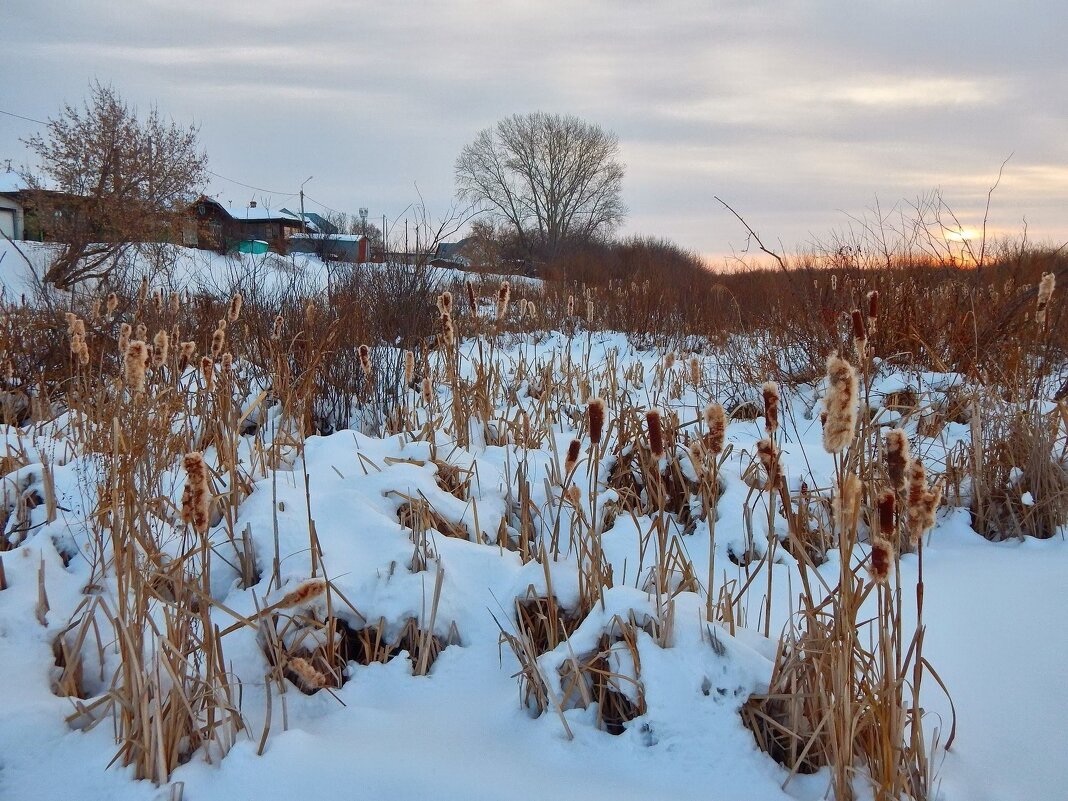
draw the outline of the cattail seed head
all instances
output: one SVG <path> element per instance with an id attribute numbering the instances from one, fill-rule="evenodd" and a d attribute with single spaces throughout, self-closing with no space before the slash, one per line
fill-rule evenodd
<path id="1" fill-rule="evenodd" d="M 64 315 L 67 325 L 67 335 L 72 337 L 75 332 L 74 326 L 78 316 L 68 310 Z"/>
<path id="2" fill-rule="evenodd" d="M 573 295 L 569 295 L 567 300 L 566 313 L 569 318 L 574 316 L 575 310 L 575 300 Z"/>
<path id="3" fill-rule="evenodd" d="M 824 448 L 830 453 L 842 453 L 850 444 L 854 436 L 857 419 L 858 389 L 857 376 L 852 366 L 844 359 L 833 354 L 827 361 L 827 393 L 824 399 L 824 404 L 827 417 L 823 427 Z"/>
<path id="4" fill-rule="evenodd" d="M 224 348 L 226 339 L 226 333 L 224 328 L 220 327 L 213 332 L 211 344 L 211 354 L 213 358 L 217 358 L 222 352 Z"/>
<path id="5" fill-rule="evenodd" d="M 839 531 L 855 533 L 859 518 L 862 489 L 861 480 L 853 473 L 848 473 L 843 476 L 841 484 L 836 488 L 832 503 L 832 508 Z"/>
<path id="6" fill-rule="evenodd" d="M 854 309 L 851 314 L 854 342 L 855 348 L 859 358 L 863 358 L 866 351 L 867 332 L 863 315 L 859 309 Z"/>
<path id="7" fill-rule="evenodd" d="M 890 430 L 885 439 L 887 469 L 891 487 L 898 492 L 903 491 L 906 485 L 906 473 L 910 458 L 909 442 L 906 432 L 900 428 Z"/>
<path id="8" fill-rule="evenodd" d="M 537 310 L 534 301 L 527 301 L 527 314 L 532 320 L 536 320 L 537 316 Z"/>
<path id="9" fill-rule="evenodd" d="M 167 362 L 169 357 L 169 347 L 170 341 L 169 336 L 165 330 L 158 331 L 153 340 L 154 347 L 153 354 L 153 366 L 158 368 Z"/>
<path id="10" fill-rule="evenodd" d="M 669 352 L 665 354 L 663 361 L 663 368 L 665 372 L 671 371 L 674 367 L 676 359 L 676 356 L 674 352 Z"/>
<path id="11" fill-rule="evenodd" d="M 525 319 L 527 315 L 528 303 L 527 299 L 524 298 L 519 301 L 518 310 L 520 319 Z"/>
<path id="12" fill-rule="evenodd" d="M 695 386 L 699 386 L 702 382 L 702 366 L 700 361 L 697 356 L 692 356 L 689 361 L 690 381 Z"/>
<path id="13" fill-rule="evenodd" d="M 115 313 L 118 305 L 118 299 L 115 292 L 111 292 L 106 296 L 105 308 L 109 317 Z"/>
<path id="14" fill-rule="evenodd" d="M 358 353 L 360 365 L 365 378 L 369 378 L 372 370 L 371 356 L 369 347 L 365 344 L 361 344 L 358 349 Z"/>
<path id="15" fill-rule="evenodd" d="M 147 340 L 147 326 L 143 323 L 138 323 L 135 329 L 135 338 L 141 340 Z"/>
<path id="16" fill-rule="evenodd" d="M 578 461 L 581 444 L 579 440 L 573 439 L 569 445 L 565 462 L 565 467 L 564 472 L 565 476 L 570 475 L 576 468 Z"/>
<path id="17" fill-rule="evenodd" d="M 177 315 L 180 309 L 181 297 L 178 292 L 171 292 L 169 295 L 169 308 L 172 315 Z"/>
<path id="18" fill-rule="evenodd" d="M 756 455 L 766 474 L 767 478 L 765 489 L 772 490 L 778 485 L 781 478 L 780 453 L 773 440 L 768 437 L 758 441 L 756 447 Z"/>
<path id="19" fill-rule="evenodd" d="M 192 525 L 195 531 L 202 534 L 207 532 L 210 525 L 210 512 L 211 494 L 207 466 L 201 453 L 192 451 L 183 457 L 183 465 L 186 475 L 186 480 L 182 498 L 182 521 Z"/>
<path id="20" fill-rule="evenodd" d="M 223 330 L 225 332 L 228 328 L 228 320 L 224 317 L 218 320 L 216 328 Z"/>
<path id="21" fill-rule="evenodd" d="M 202 356 L 200 364 L 200 368 L 204 383 L 204 389 L 209 392 L 214 390 L 215 383 L 214 380 L 215 376 L 214 361 L 210 356 Z"/>
<path id="22" fill-rule="evenodd" d="M 647 430 L 651 455 L 654 460 L 659 460 L 665 455 L 665 451 L 662 418 L 661 413 L 657 410 L 653 409 L 646 413 Z"/>
<path id="23" fill-rule="evenodd" d="M 440 317 L 442 329 L 443 339 L 445 346 L 451 348 L 455 342 L 455 331 L 451 315 L 447 312 L 442 312 Z"/>
<path id="24" fill-rule="evenodd" d="M 434 396 L 433 387 L 430 377 L 428 376 L 423 378 L 421 395 L 424 403 L 427 405 L 431 404 Z"/>
<path id="25" fill-rule="evenodd" d="M 879 294 L 877 290 L 868 291 L 866 298 L 868 307 L 868 320 L 869 328 L 873 331 L 878 317 L 879 301 Z"/>
<path id="26" fill-rule="evenodd" d="M 147 276 L 143 276 L 140 283 L 138 294 L 138 307 L 140 308 L 146 300 L 149 289 L 149 281 Z"/>
<path id="27" fill-rule="evenodd" d="M 313 601 L 326 592 L 327 586 L 326 580 L 321 578 L 311 578 L 300 583 L 275 604 L 278 608 L 291 608 L 304 606 Z"/>
<path id="28" fill-rule="evenodd" d="M 240 315 L 243 303 L 243 297 L 241 293 L 237 292 L 232 297 L 228 308 L 227 317 L 228 321 L 232 323 L 237 321 Z"/>
<path id="29" fill-rule="evenodd" d="M 506 280 L 501 283 L 497 296 L 496 319 L 499 321 L 503 320 L 507 314 L 510 297 L 510 282 Z"/>
<path id="30" fill-rule="evenodd" d="M 779 414 L 780 396 L 779 387 L 777 383 L 773 381 L 768 381 L 762 387 L 764 407 L 765 427 L 765 432 L 768 436 L 772 436 L 779 428 Z"/>
<path id="31" fill-rule="evenodd" d="M 601 442 L 605 419 L 605 402 L 601 397 L 597 397 L 590 400 L 587 406 L 587 419 L 589 430 L 590 443 L 595 446 Z"/>
<path id="32" fill-rule="evenodd" d="M 880 494 L 878 499 L 879 531 L 880 535 L 888 539 L 893 540 L 896 528 L 896 492 L 892 489 L 887 489 Z"/>
<path id="33" fill-rule="evenodd" d="M 80 354 L 81 349 L 84 344 L 84 337 L 76 333 L 71 335 L 70 344 L 70 350 L 72 355 L 76 357 Z"/>
<path id="34" fill-rule="evenodd" d="M 328 685 L 329 681 L 327 676 L 302 657 L 290 657 L 286 663 L 286 667 L 295 675 L 302 690 L 306 692 L 314 692 L 322 689 Z"/>
<path id="35" fill-rule="evenodd" d="M 411 386 L 414 380 L 415 368 L 415 359 L 413 351 L 407 349 L 404 353 L 404 381 L 406 386 Z"/>
<path id="36" fill-rule="evenodd" d="M 124 362 L 124 370 L 126 383 L 135 394 L 143 392 L 145 385 L 145 373 L 146 361 L 148 356 L 146 343 L 142 340 L 131 340 L 126 348 Z"/>
<path id="37" fill-rule="evenodd" d="M 162 288 L 158 288 L 152 295 L 153 306 L 158 316 L 162 312 L 164 305 L 164 292 Z"/>
<path id="38" fill-rule="evenodd" d="M 473 285 L 471 281 L 468 278 L 465 282 L 465 288 L 467 295 L 470 308 L 470 312 L 472 316 L 477 316 L 478 309 L 478 305 Z"/>
<path id="39" fill-rule="evenodd" d="M 184 366 L 189 364 L 195 356 L 196 352 L 195 342 L 191 341 L 186 341 L 181 343 L 180 356 Z"/>
<path id="40" fill-rule="evenodd" d="M 871 546 L 871 558 L 868 571 L 873 582 L 881 584 L 887 582 L 894 560 L 894 548 L 890 541 L 884 537 L 879 536 L 872 539 Z"/>
<path id="41" fill-rule="evenodd" d="M 275 317 L 271 338 L 272 340 L 277 341 L 281 339 L 284 323 L 284 317 L 280 314 Z"/>
<path id="42" fill-rule="evenodd" d="M 228 373 L 231 371 L 233 362 L 233 356 L 231 352 L 228 351 L 222 355 L 220 362 L 220 368 L 223 373 Z"/>
<path id="43" fill-rule="evenodd" d="M 1055 274 L 1051 272 L 1044 272 L 1040 280 L 1037 299 L 1036 316 L 1036 322 L 1040 328 L 1045 328 L 1047 317 L 1047 312 L 1055 286 Z"/>
<path id="44" fill-rule="evenodd" d="M 96 321 L 100 320 L 102 312 L 102 299 L 98 297 L 99 298 L 94 299 L 92 306 L 92 319 Z"/>
<path id="45" fill-rule="evenodd" d="M 704 412 L 704 418 L 707 431 L 705 438 L 706 449 L 714 456 L 718 456 L 723 451 L 725 442 L 726 416 L 725 409 L 718 403 L 707 406 Z"/>
<path id="46" fill-rule="evenodd" d="M 127 323 L 121 323 L 120 328 L 118 342 L 119 350 L 121 354 L 125 355 L 131 340 L 131 326 Z"/>

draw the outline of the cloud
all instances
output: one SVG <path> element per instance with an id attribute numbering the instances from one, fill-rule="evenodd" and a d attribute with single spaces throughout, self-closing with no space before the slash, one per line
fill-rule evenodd
<path id="1" fill-rule="evenodd" d="M 578 114 L 617 132 L 628 168 L 625 190 L 630 230 L 669 236 L 702 252 L 726 252 L 745 235 L 713 198 L 720 194 L 790 248 L 881 199 L 909 198 L 939 186 L 968 214 L 981 208 L 985 193 L 1005 156 L 1014 151 L 994 207 L 1011 224 L 1027 215 L 1032 237 L 1068 237 L 1068 221 L 1061 218 L 1068 191 L 1060 163 L 1068 133 L 1068 74 L 1057 32 L 1068 28 L 1068 8 L 1057 0 L 1015 5 L 986 1 L 817 3 L 810 0 L 755 1 L 523 0 L 379 3 L 314 0 L 301 4 L 277 1 L 84 0 L 57 14 L 44 3 L 17 0 L 6 5 L 0 39 L 0 72 L 11 79 L 0 90 L 0 108 L 39 118 L 54 112 L 63 100 L 78 100 L 93 77 L 112 82 L 141 107 L 153 102 L 179 120 L 196 119 L 216 171 L 254 185 L 293 190 L 310 174 L 309 194 L 333 207 L 396 216 L 421 192 L 431 209 L 445 209 L 452 199 L 452 163 L 463 145 L 502 115 L 539 109 Z M 33 132 L 23 123 L 0 116 L 0 157 L 26 158 L 17 138 Z M 221 181 L 215 188 L 240 200 L 247 190 Z"/>

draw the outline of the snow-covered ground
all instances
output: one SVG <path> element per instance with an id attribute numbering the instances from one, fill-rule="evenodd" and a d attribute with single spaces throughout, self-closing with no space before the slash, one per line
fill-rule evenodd
<path id="1" fill-rule="evenodd" d="M 749 801 L 824 798 L 826 775 L 788 779 L 786 771 L 756 747 L 738 712 L 750 693 L 766 690 L 776 644 L 755 631 L 765 578 L 757 577 L 747 600 L 749 629 L 704 623 L 704 592 L 683 592 L 676 599 L 673 632 L 664 646 L 643 630 L 636 635 L 646 711 L 616 737 L 597 728 L 595 710 L 574 707 L 536 717 L 521 704 L 515 656 L 499 643 L 499 621 L 509 629 L 514 599 L 546 591 L 546 568 L 493 543 L 514 499 L 517 464 L 524 463 L 542 534 L 576 519 L 552 485 L 570 440 L 580 431 L 561 405 L 550 443 L 536 449 L 477 441 L 468 448 L 455 447 L 447 430 L 436 431 L 432 443 L 401 435 L 381 439 L 350 431 L 310 438 L 288 466 L 257 478 L 254 492 L 241 504 L 237 529 L 249 525 L 262 573 L 259 583 L 242 589 L 237 571 L 218 563 L 212 572 L 213 620 L 225 630 L 237 615 L 252 616 L 311 576 L 308 518 L 313 519 L 326 573 L 346 603 L 334 611 L 353 625 L 382 618 L 394 629 L 411 617 L 428 627 L 435 582 L 442 580 L 433 631 L 444 639 L 458 633 L 425 676 L 414 676 L 408 659 L 348 667 L 349 679 L 340 689 L 306 696 L 291 685 L 282 700 L 275 693 L 265 752 L 256 755 L 268 715 L 264 676 L 270 669 L 254 630 L 240 627 L 223 638 L 228 669 L 242 682 L 241 710 L 247 727 L 221 763 L 198 752 L 172 776 L 188 801 L 316 797 L 412 799 L 714 799 Z M 990 543 L 971 530 L 966 510 L 943 506 L 924 550 L 926 654 L 951 690 L 958 717 L 957 739 L 938 772 L 945 801 L 1062 798 L 1068 783 L 1068 764 L 1062 757 L 1068 685 L 1059 678 L 1068 659 L 1068 548 L 1063 535 L 1048 541 Z M 53 642 L 85 597 L 98 462 L 65 444 L 60 423 L 33 431 L 0 430 L 10 453 L 28 453 L 30 465 L 4 479 L 7 504 L 40 479 L 40 454 L 54 466 L 58 519 L 48 523 L 43 505 L 29 511 L 30 533 L 16 549 L 2 554 L 8 586 L 0 599 L 0 799 L 128 801 L 171 798 L 171 789 L 131 780 L 129 768 L 108 764 L 116 749 L 110 722 L 74 732 L 63 720 L 73 711 L 71 700 L 53 695 Z M 685 360 L 672 367 L 678 389 L 657 375 L 662 353 L 636 351 L 617 335 L 557 336 L 492 351 L 516 390 L 514 404 L 535 416 L 538 400 L 514 369 L 526 359 L 583 362 L 594 394 L 606 390 L 609 369 L 632 376 L 619 385 L 635 406 L 677 411 L 682 424 L 696 420 L 720 389 L 716 355 L 701 355 L 702 383 L 687 385 Z M 552 678 L 569 656 L 593 649 L 615 614 L 657 617 L 656 601 L 645 588 L 655 555 L 640 546 L 651 519 L 621 515 L 603 539 L 616 584 L 566 643 L 541 656 L 542 673 Z M 746 570 L 730 560 L 748 547 L 742 508 L 762 504 L 742 478 L 764 424 L 758 419 L 731 422 L 715 540 L 717 583 L 746 579 Z M 790 486 L 828 487 L 834 464 L 822 448 L 817 386 L 784 395 L 783 462 Z M 467 540 L 430 531 L 428 568 L 414 572 L 412 532 L 397 521 L 400 505 L 421 495 L 447 522 L 467 529 Z M 935 400 L 961 379 L 957 376 L 886 371 L 876 384 L 873 401 L 907 385 Z M 937 473 L 950 449 L 969 437 L 967 426 L 950 422 L 936 437 L 923 437 L 908 423 L 913 448 Z M 782 628 L 794 606 L 798 567 L 785 552 L 775 564 L 774 632 Z M 699 520 L 693 530 L 670 529 L 703 583 L 710 557 L 708 522 Z M 558 600 L 567 608 L 578 598 L 574 554 L 565 550 L 548 571 Z M 436 459 L 472 472 L 469 498 L 458 498 L 440 486 Z M 925 683 L 928 736 L 951 717 L 944 695 L 930 679 Z M 276 520 L 282 587 L 270 586 Z M 183 479 L 177 465 L 163 485 L 178 504 Z M 902 585 L 915 584 L 916 556 L 902 556 Z M 210 534 L 220 554 L 229 546 L 219 525 Z M 78 551 L 66 567 L 59 551 L 72 541 Z M 40 575 L 49 606 L 38 623 Z M 247 465 L 252 461 L 251 437 L 239 450 Z M 820 570 L 837 576 L 836 553 Z M 436 403 L 447 404 L 446 388 L 438 387 Z M 601 486 L 600 506 L 613 498 Z M 913 596 L 904 593 L 907 621 Z"/>

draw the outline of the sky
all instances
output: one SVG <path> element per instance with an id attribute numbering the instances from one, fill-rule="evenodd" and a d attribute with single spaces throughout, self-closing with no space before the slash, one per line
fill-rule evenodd
<path id="1" fill-rule="evenodd" d="M 36 119 L 54 115 L 64 101 L 79 102 L 94 79 L 111 84 L 142 110 L 153 103 L 177 121 L 197 123 L 214 172 L 210 192 L 241 206 L 253 199 L 287 206 L 303 182 L 310 210 L 331 209 L 403 221 L 421 197 L 431 215 L 441 217 L 454 202 L 454 159 L 480 130 L 513 113 L 540 111 L 573 114 L 616 133 L 626 168 L 623 193 L 629 214 L 624 233 L 663 236 L 716 260 L 746 249 L 746 230 L 715 198 L 729 202 L 771 247 L 790 253 L 827 240 L 876 207 L 909 215 L 910 204 L 938 189 L 965 229 L 981 229 L 988 190 L 1009 157 L 991 205 L 989 231 L 1058 244 L 1068 240 L 1068 6 L 1063 0 L 925 0 L 720 0 L 655 2 L 630 0 L 478 0 L 362 2 L 295 0 L 5 0 L 0 9 L 0 110 Z M 33 123 L 0 114 L 0 161 L 23 165 L 30 157 L 20 140 L 39 130 Z"/>

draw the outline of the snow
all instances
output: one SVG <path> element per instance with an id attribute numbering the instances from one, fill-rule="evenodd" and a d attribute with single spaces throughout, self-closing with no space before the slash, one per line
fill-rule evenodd
<path id="1" fill-rule="evenodd" d="M 823 798 L 826 776 L 794 778 L 758 749 L 738 713 L 749 694 L 767 688 L 776 644 L 754 631 L 761 591 L 748 597 L 749 629 L 704 623 L 704 595 L 681 592 L 676 601 L 674 629 L 663 644 L 639 628 L 636 639 L 640 670 L 628 648 L 612 647 L 611 667 L 640 681 L 647 710 L 616 737 L 597 729 L 595 710 L 578 708 L 565 695 L 559 668 L 596 645 L 617 619 L 654 620 L 660 610 L 645 586 L 653 557 L 639 548 L 650 518 L 621 516 L 603 540 L 617 583 L 568 640 L 537 661 L 562 708 L 536 717 L 520 702 L 515 656 L 499 642 L 498 620 L 508 629 L 513 600 L 548 588 L 543 566 L 490 543 L 508 506 L 516 463 L 523 458 L 544 527 L 561 514 L 565 528 L 575 519 L 545 482 L 577 430 L 562 412 L 552 447 L 526 451 L 513 445 L 453 446 L 446 431 L 435 432 L 437 456 L 473 472 L 470 500 L 460 500 L 438 485 L 432 444 L 351 431 L 311 439 L 276 472 L 261 476 L 240 509 L 237 529 L 249 526 L 264 575 L 256 586 L 242 590 L 233 569 L 213 568 L 212 597 L 239 615 L 252 616 L 310 577 L 308 518 L 313 518 L 327 573 L 352 608 L 334 610 L 352 623 L 383 618 L 394 630 L 411 616 L 429 626 L 429 599 L 439 578 L 443 589 L 433 631 L 445 638 L 454 624 L 461 643 L 445 648 L 427 676 L 414 676 L 408 659 L 349 668 L 352 678 L 338 690 L 306 696 L 291 686 L 284 703 L 273 697 L 271 731 L 262 757 L 256 746 L 266 723 L 265 658 L 253 631 L 241 627 L 224 638 L 228 668 L 243 681 L 242 712 L 249 727 L 221 762 L 199 753 L 172 776 L 190 800 L 356 797 L 406 799 L 716 799 L 746 801 Z M 1068 686 L 1060 677 L 1068 660 L 1068 544 L 1063 540 L 990 543 L 972 531 L 966 511 L 946 507 L 924 546 L 926 654 L 951 691 L 958 715 L 957 740 L 939 769 L 942 801 L 1059 797 L 1068 783 L 1068 762 L 1061 757 Z M 156 801 L 170 795 L 110 761 L 115 749 L 110 723 L 82 732 L 65 724 L 72 702 L 52 694 L 53 639 L 64 629 L 89 580 L 90 523 L 99 464 L 65 440 L 65 418 L 32 431 L 0 426 L 0 442 L 38 463 L 47 459 L 55 472 L 59 517 L 48 524 L 42 506 L 30 511 L 32 528 L 25 541 L 2 557 L 8 585 L 0 601 L 0 798 Z M 620 388 L 637 404 L 661 406 L 690 421 L 715 396 L 720 378 L 716 353 L 700 356 L 709 385 L 674 396 L 654 377 L 663 353 L 635 348 L 619 334 L 549 335 L 501 344 L 495 353 L 508 381 L 521 353 L 544 361 L 586 358 L 595 367 L 644 365 L 644 380 Z M 717 581 L 746 580 L 728 556 L 765 543 L 748 541 L 742 514 L 751 492 L 741 477 L 764 421 L 732 421 L 726 434 L 734 449 L 723 469 L 715 547 Z M 828 486 L 834 463 L 821 447 L 817 386 L 784 393 L 784 466 L 791 485 Z M 234 258 L 177 248 L 177 267 L 152 282 L 226 286 L 256 258 L 268 285 L 282 285 L 296 268 L 311 281 L 325 281 L 325 266 L 312 256 Z M 428 533 L 432 555 L 426 571 L 410 570 L 415 546 L 396 514 L 406 499 L 423 496 L 444 519 L 468 531 L 468 540 Z M 888 369 L 876 383 L 877 399 L 907 386 L 932 398 L 960 382 L 959 375 L 903 374 Z M 937 437 L 920 437 L 910 423 L 913 445 L 935 469 L 969 432 L 952 423 Z M 789 621 L 798 566 L 786 557 L 775 563 L 775 631 Z M 703 581 L 711 555 L 707 521 L 689 535 L 673 530 Z M 573 556 L 565 555 L 549 571 L 554 592 L 565 607 L 578 596 Z M 950 709 L 934 680 L 924 685 L 929 728 L 946 740 Z M 5 505 L 40 480 L 41 468 L 31 463 L 3 479 Z M 49 607 L 43 626 L 37 622 L 38 580 L 42 566 Z M 902 557 L 902 584 L 913 587 L 918 567 L 915 555 Z M 276 520 L 282 586 L 270 586 Z M 177 503 L 182 483 L 177 466 L 163 485 Z M 1 250 L 5 288 L 18 287 L 6 260 L 18 255 Z M 72 543 L 78 555 L 65 567 L 56 545 Z M 533 412 L 535 402 L 520 384 L 517 403 Z M 618 689 L 634 702 L 637 685 L 620 680 Z M 821 570 L 833 578 L 839 570 L 834 552 Z M 211 536 L 221 552 L 230 546 L 218 527 Z M 213 619 L 223 629 L 234 620 L 216 608 Z M 914 620 L 914 600 L 905 592 L 904 615 Z M 252 460 L 250 440 L 239 444 L 242 459 Z M 603 374 L 590 370 L 596 393 Z M 40 245 L 26 251 L 44 259 Z"/>

